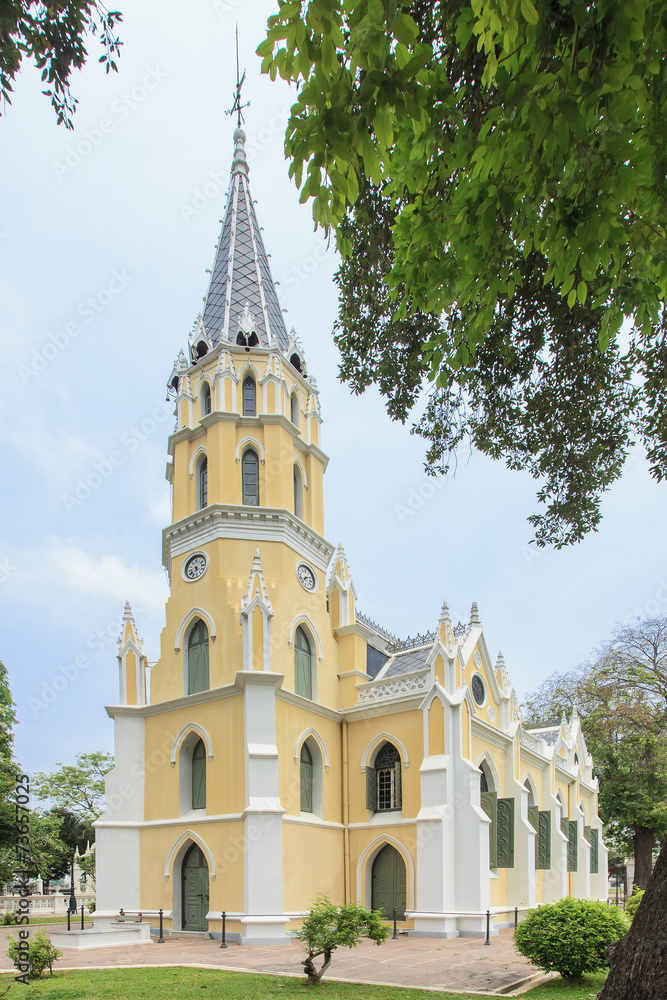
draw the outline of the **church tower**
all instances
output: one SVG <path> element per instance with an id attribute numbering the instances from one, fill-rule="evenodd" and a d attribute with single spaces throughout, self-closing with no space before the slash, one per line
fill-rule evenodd
<path id="1" fill-rule="evenodd" d="M 597 785 L 578 721 L 531 733 L 523 731 L 518 706 L 501 658 L 494 668 L 475 604 L 468 625 L 453 625 L 446 602 L 434 631 L 403 641 L 356 611 L 357 595 L 345 552 L 324 538 L 323 479 L 328 460 L 321 448 L 319 394 L 299 340 L 285 326 L 249 187 L 244 130 L 236 128 L 229 194 L 203 310 L 168 379 L 176 420 L 168 445 L 167 478 L 172 487 L 172 517 L 163 534 L 163 562 L 171 582 L 158 663 L 150 669 L 130 604 L 126 605 L 118 647 L 119 703 L 106 709 L 115 726 L 115 767 L 106 777 L 106 810 L 96 823 L 97 873 L 95 927 L 113 929 L 118 910 L 141 913 L 155 931 L 162 911 L 166 933 L 197 932 L 220 936 L 224 911 L 228 936 L 248 945 L 286 942 L 318 894 L 383 910 L 411 933 L 438 936 L 485 933 L 487 908 L 494 914 L 494 932 L 515 910 L 567 894 L 605 896 L 605 853 L 597 807 Z M 405 570 L 397 568 L 397 581 L 405 587 Z M 424 599 L 436 599 L 424 582 Z"/>

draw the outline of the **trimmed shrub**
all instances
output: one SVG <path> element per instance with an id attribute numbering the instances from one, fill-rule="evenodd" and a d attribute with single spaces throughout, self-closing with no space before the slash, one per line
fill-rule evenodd
<path id="1" fill-rule="evenodd" d="M 626 901 L 625 908 L 625 913 L 628 919 L 632 921 L 644 895 L 644 890 L 640 889 L 636 889 Z"/>
<path id="2" fill-rule="evenodd" d="M 17 909 L 9 909 L 5 911 L 0 911 L 0 924 L 5 925 L 12 925 L 18 923 L 19 915 Z"/>
<path id="3" fill-rule="evenodd" d="M 542 905 L 531 911 L 515 930 L 514 940 L 517 950 L 533 964 L 547 971 L 556 971 L 566 978 L 574 978 L 588 972 L 595 972 L 608 967 L 605 951 L 608 946 L 623 937 L 628 929 L 627 921 L 621 913 L 603 902 L 566 897 L 556 903 Z"/>
<path id="4" fill-rule="evenodd" d="M 23 963 L 26 959 L 26 951 L 27 949 L 28 976 L 31 980 L 41 978 L 43 972 L 48 968 L 53 976 L 53 964 L 62 956 L 62 952 L 55 947 L 42 930 L 30 938 L 29 947 L 25 950 L 25 945 L 19 945 L 18 939 L 12 939 L 7 953 L 17 969 L 21 969 Z"/>

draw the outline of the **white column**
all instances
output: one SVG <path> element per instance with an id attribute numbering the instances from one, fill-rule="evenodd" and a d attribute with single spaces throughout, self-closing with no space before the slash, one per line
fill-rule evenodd
<path id="1" fill-rule="evenodd" d="M 96 907 L 93 925 L 97 928 L 107 926 L 110 918 L 116 916 L 121 907 L 127 910 L 141 910 L 140 889 L 140 825 L 144 817 L 144 741 L 145 719 L 140 715 L 118 715 L 114 718 L 115 728 L 115 766 L 105 777 L 105 810 L 94 825 L 96 830 Z M 129 825 L 135 821 L 136 827 Z"/>
<path id="2" fill-rule="evenodd" d="M 236 674 L 236 683 L 244 689 L 246 803 L 244 814 L 244 906 L 242 943 L 248 945 L 287 943 L 290 939 L 284 930 L 289 918 L 284 915 L 283 886 L 282 808 L 280 803 L 278 758 L 275 717 L 275 689 L 281 682 L 281 675 L 256 671 L 244 671 Z"/>
<path id="3" fill-rule="evenodd" d="M 414 920 L 414 935 L 424 937 L 454 937 L 458 935 L 455 917 L 452 912 L 455 908 L 455 893 L 454 836 L 455 832 L 453 794 L 452 762 L 450 756 L 439 755 L 426 757 L 420 768 L 421 794 L 421 807 L 417 816 L 417 851 L 415 909 L 411 914 Z"/>

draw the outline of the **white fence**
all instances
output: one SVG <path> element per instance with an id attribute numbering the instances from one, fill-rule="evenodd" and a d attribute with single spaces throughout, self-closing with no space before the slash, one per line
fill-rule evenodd
<path id="1" fill-rule="evenodd" d="M 23 897 L 16 895 L 6 895 L 0 896 L 0 911 L 17 910 L 21 899 L 26 898 L 30 900 L 29 915 L 65 915 L 69 904 L 70 896 L 59 893 L 51 895 L 32 895 L 28 897 Z M 95 893 L 75 894 L 77 906 L 86 905 L 95 898 Z"/>

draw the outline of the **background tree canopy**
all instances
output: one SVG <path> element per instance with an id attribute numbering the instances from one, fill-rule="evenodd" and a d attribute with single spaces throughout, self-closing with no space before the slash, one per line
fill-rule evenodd
<path id="1" fill-rule="evenodd" d="M 635 884 L 645 889 L 651 872 L 653 851 L 657 841 L 667 838 L 667 617 L 663 617 L 643 620 L 616 629 L 611 640 L 600 645 L 594 661 L 568 673 L 552 675 L 528 698 L 523 706 L 524 724 L 532 728 L 557 724 L 564 712 L 569 714 L 576 705 L 580 713 L 583 733 L 594 763 L 594 771 L 600 782 L 599 811 L 605 826 L 605 836 L 622 856 L 614 858 L 622 864 L 625 852 L 635 851 Z"/>
<path id="2" fill-rule="evenodd" d="M 286 151 L 303 201 L 312 199 L 315 223 L 335 229 L 343 264 L 336 278 L 341 292 L 337 339 L 343 355 L 342 374 L 356 392 L 377 382 L 393 416 L 404 420 L 428 379 L 433 387 L 418 432 L 428 439 L 428 470 L 446 472 L 464 440 L 514 469 L 527 469 L 540 483 L 538 498 L 547 509 L 531 517 L 538 545 L 575 542 L 599 523 L 601 495 L 619 475 L 632 442 L 645 447 L 652 475 L 661 480 L 667 471 L 667 414 L 664 403 L 667 369 L 665 298 L 667 279 L 664 118 L 667 107 L 665 64 L 667 12 L 660 0 L 533 3 L 529 0 L 456 0 L 399 4 L 392 0 L 281 0 L 259 50 L 265 71 L 299 84 L 287 130 Z"/>

